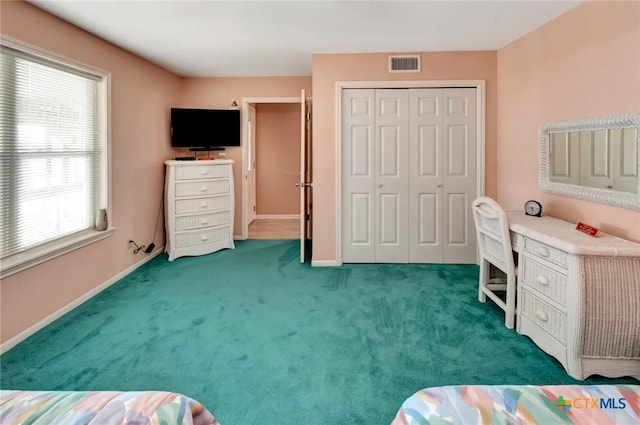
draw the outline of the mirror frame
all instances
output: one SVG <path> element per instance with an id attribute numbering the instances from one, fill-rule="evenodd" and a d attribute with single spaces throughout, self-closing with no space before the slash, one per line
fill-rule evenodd
<path id="1" fill-rule="evenodd" d="M 578 120 L 544 123 L 539 127 L 539 186 L 542 191 L 605 204 L 638 210 L 640 210 L 640 113 L 629 113 L 627 114 L 605 116 Z M 586 187 L 578 185 L 550 181 L 549 175 L 550 165 L 550 133 L 577 131 L 610 129 L 611 128 L 637 128 L 637 165 L 638 185 L 636 193 L 624 192 L 611 189 Z"/>

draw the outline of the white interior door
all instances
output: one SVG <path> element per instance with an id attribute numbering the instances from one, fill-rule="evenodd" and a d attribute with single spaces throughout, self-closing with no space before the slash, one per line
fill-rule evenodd
<path id="1" fill-rule="evenodd" d="M 247 158 L 248 156 L 247 167 L 248 200 L 247 207 L 247 225 L 251 224 L 256 219 L 256 171 L 255 173 L 256 161 L 255 155 L 256 149 L 255 126 L 256 112 L 255 107 L 252 103 L 248 108 L 248 112 L 247 135 L 248 145 Z"/>
<path id="2" fill-rule="evenodd" d="M 307 225 L 307 210 L 306 191 L 309 184 L 307 181 L 307 169 L 306 146 L 306 99 L 305 90 L 301 89 L 300 110 L 300 150 L 301 154 L 300 167 L 300 179 L 298 185 L 300 193 L 300 262 L 304 264 L 306 257 Z"/>
<path id="3" fill-rule="evenodd" d="M 375 127 L 375 159 L 374 192 L 375 196 L 374 219 L 374 233 L 375 237 L 374 262 L 393 263 L 407 263 L 409 259 L 408 240 L 408 178 L 409 138 L 408 89 L 377 89 L 375 93 L 376 106 Z"/>
<path id="4" fill-rule="evenodd" d="M 579 185 L 579 133 L 575 132 L 559 132 L 550 134 L 550 152 L 552 160 L 549 179 L 554 182 L 559 182 Z"/>
<path id="5" fill-rule="evenodd" d="M 443 185 L 443 229 L 444 233 L 443 244 L 443 263 L 475 263 L 476 257 L 476 236 L 471 207 L 472 202 L 476 196 L 477 161 L 476 156 L 477 149 L 476 142 L 476 107 L 476 90 L 472 88 L 448 88 L 443 90 Z"/>
<path id="6" fill-rule="evenodd" d="M 477 135 L 476 88 L 439 88 L 413 89 L 344 89 L 342 93 L 341 162 L 342 191 L 341 196 L 341 253 L 343 262 L 458 263 L 476 263 L 475 231 L 471 211 L 471 203 L 476 196 L 477 176 L 476 147 Z"/>
<path id="7" fill-rule="evenodd" d="M 612 154 L 613 150 L 608 130 L 580 131 L 580 184 L 593 187 L 604 188 L 613 188 L 614 182 Z"/>
<path id="8" fill-rule="evenodd" d="M 442 129 L 443 121 L 442 115 L 443 89 L 437 88 L 426 88 L 424 89 L 411 89 L 409 97 L 410 115 L 409 180 L 409 226 L 411 230 L 409 236 L 409 260 L 413 263 L 441 263 L 443 259 L 442 241 L 443 237 L 442 223 L 443 199 Z"/>
<path id="9" fill-rule="evenodd" d="M 636 193 L 638 189 L 638 150 L 636 146 L 638 138 L 638 130 L 633 128 L 626 128 L 622 129 L 611 129 L 609 130 L 613 145 L 614 179 L 614 190 Z"/>
<path id="10" fill-rule="evenodd" d="M 342 94 L 341 153 L 341 173 L 342 179 L 341 208 L 341 218 L 342 230 L 341 249 L 343 262 L 374 263 L 374 215 L 373 211 L 374 201 L 374 138 L 375 130 L 374 99 L 375 89 L 345 89 Z"/>

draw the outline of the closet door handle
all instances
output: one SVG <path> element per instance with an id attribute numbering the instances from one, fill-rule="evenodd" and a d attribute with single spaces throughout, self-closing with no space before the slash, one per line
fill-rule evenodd
<path id="1" fill-rule="evenodd" d="M 380 184 L 376 187 L 381 188 L 385 187 L 384 186 L 383 184 Z"/>

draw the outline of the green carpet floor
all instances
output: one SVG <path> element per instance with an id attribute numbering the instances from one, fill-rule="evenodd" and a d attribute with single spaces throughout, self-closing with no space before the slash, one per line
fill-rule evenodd
<path id="1" fill-rule="evenodd" d="M 35 390 L 163 390 L 183 393 L 202 402 L 224 425 L 389 424 L 403 400 L 423 387 L 462 384 L 575 384 L 556 361 L 541 351 L 527 338 L 503 327 L 503 313 L 494 306 L 477 302 L 477 267 L 472 265 L 351 265 L 335 268 L 314 268 L 300 263 L 297 241 L 238 241 L 236 249 L 168 262 L 163 254 L 1 356 L 0 388 Z M 639 383 L 630 378 L 612 380 L 594 376 L 583 383 Z"/>

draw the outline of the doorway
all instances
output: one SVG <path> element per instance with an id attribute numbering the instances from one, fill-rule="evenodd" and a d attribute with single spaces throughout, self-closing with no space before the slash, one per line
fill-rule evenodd
<path id="1" fill-rule="evenodd" d="M 304 258 L 309 215 L 303 205 L 307 205 L 307 194 L 310 190 L 309 177 L 307 173 L 307 164 L 311 161 L 307 157 L 309 153 L 307 131 L 308 124 L 307 101 L 302 90 L 301 97 L 295 98 L 243 98 L 243 105 L 243 149 L 242 239 L 301 239 L 301 260 Z"/>

